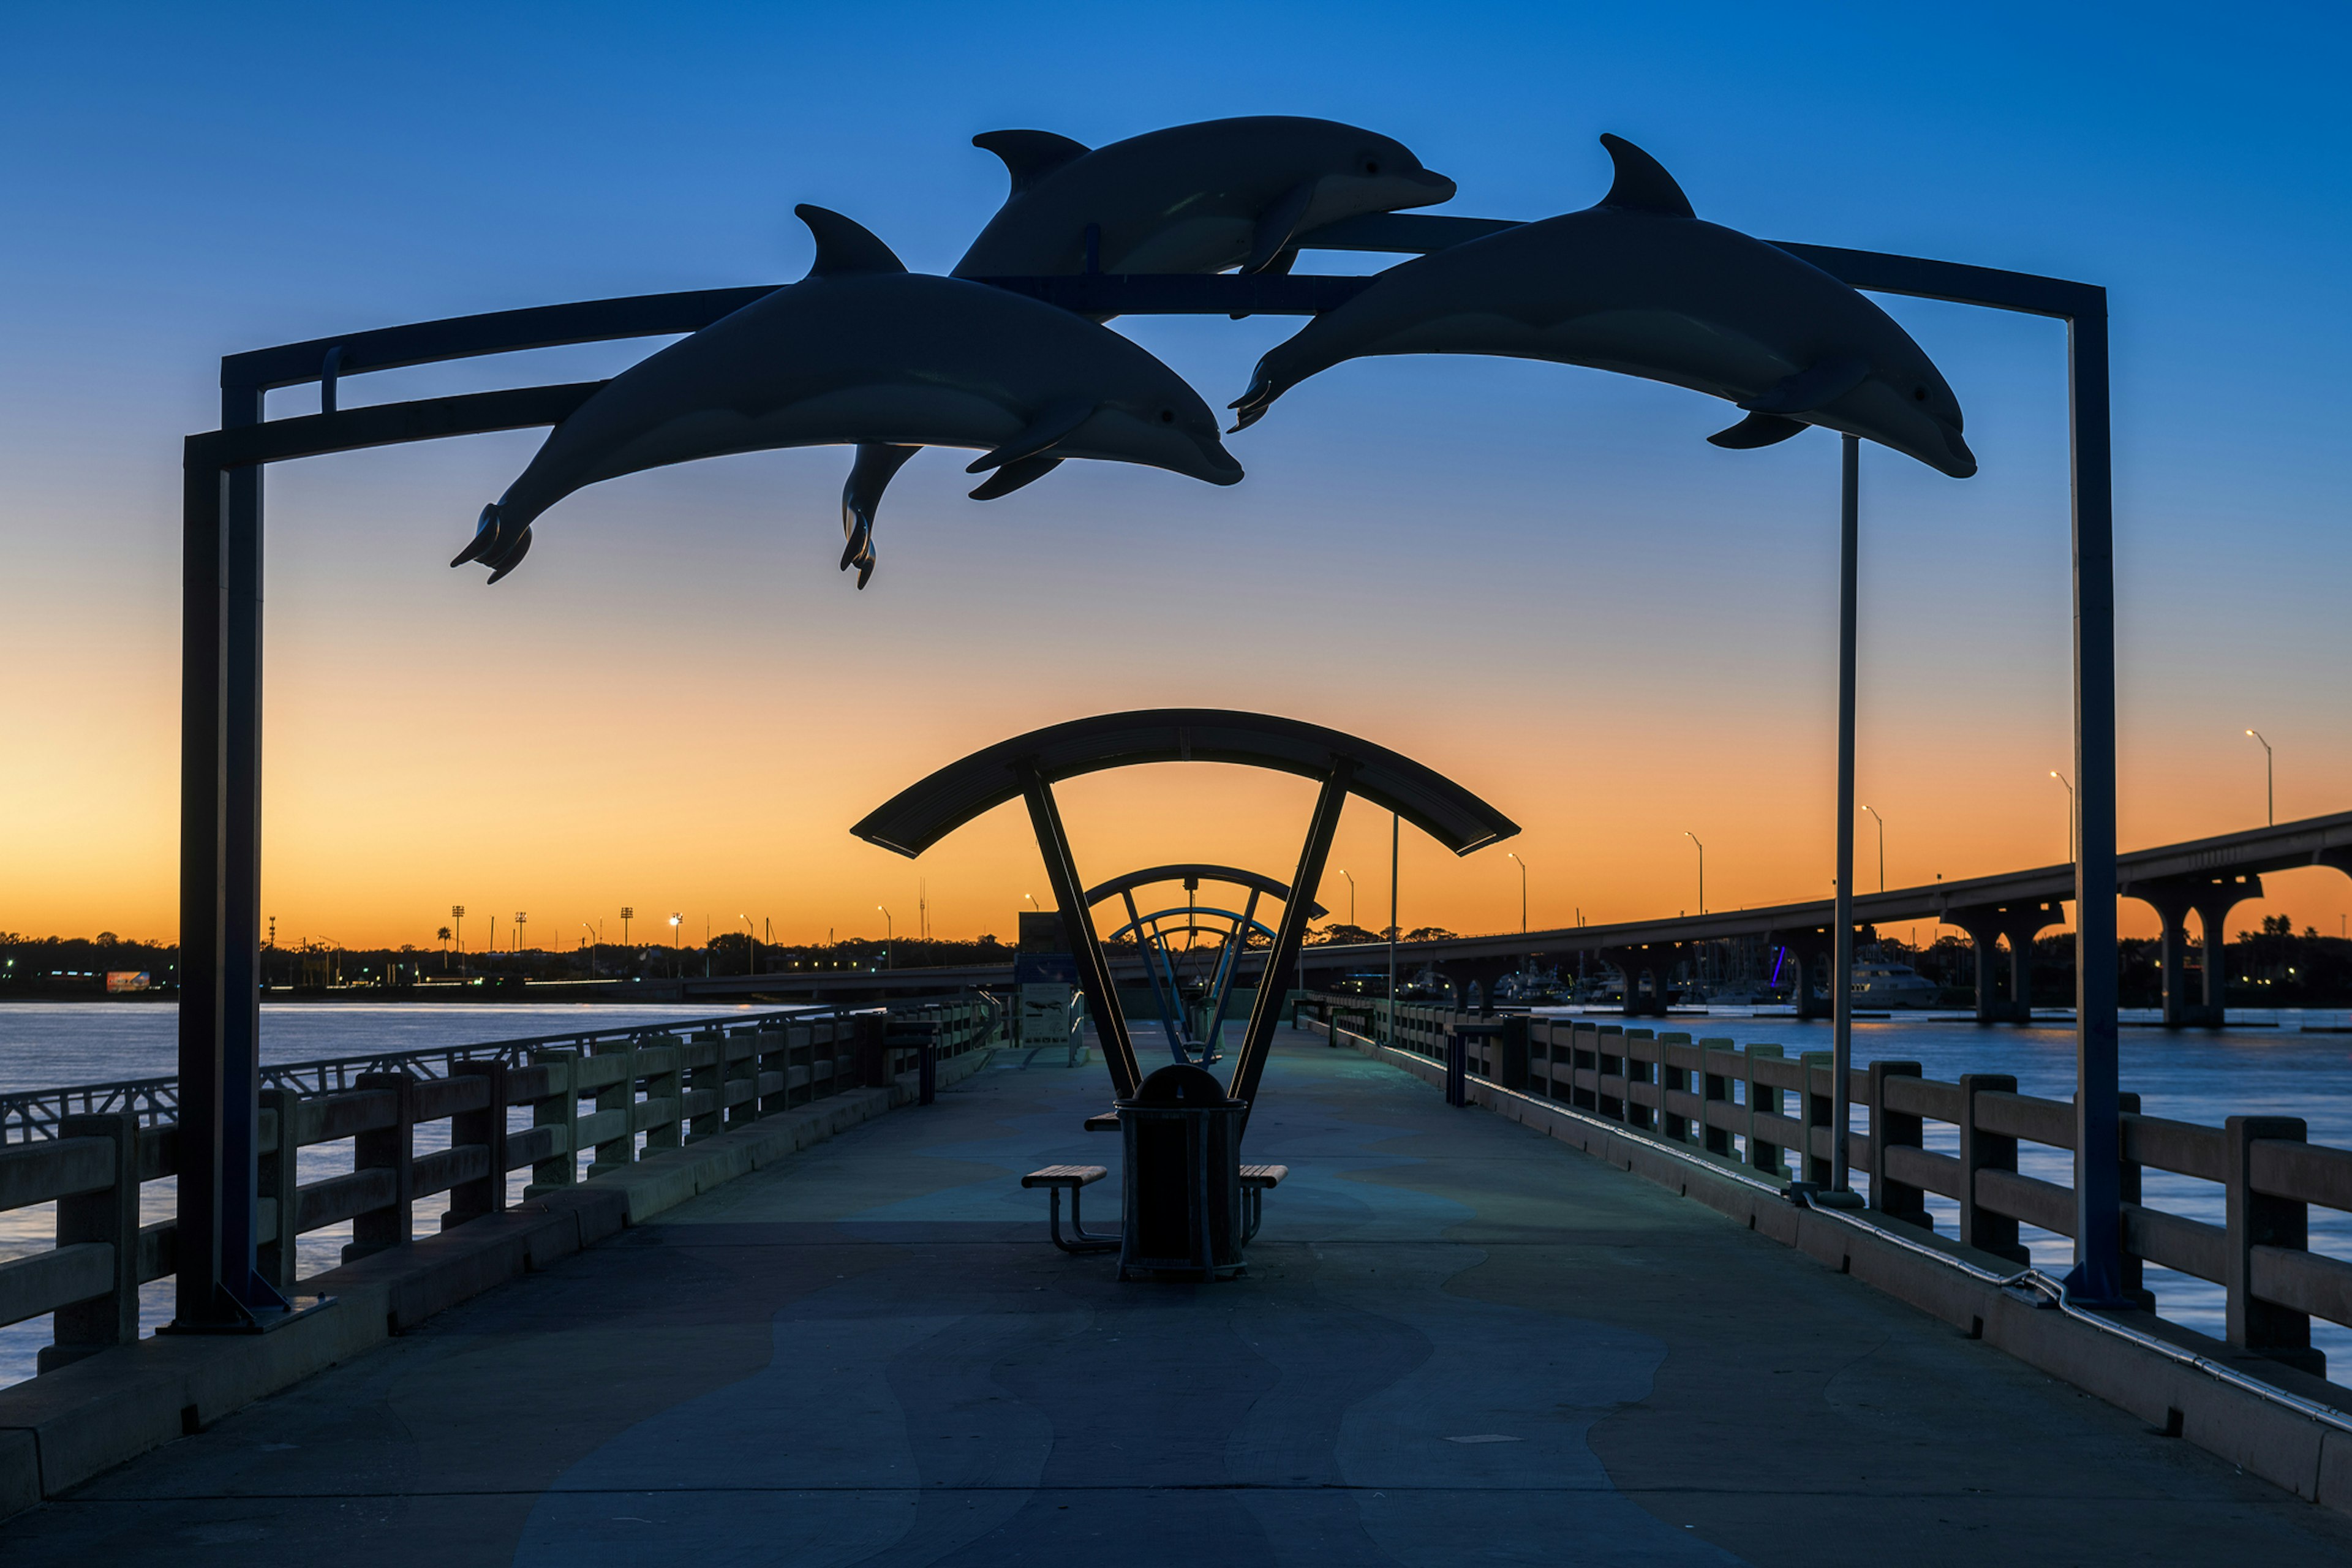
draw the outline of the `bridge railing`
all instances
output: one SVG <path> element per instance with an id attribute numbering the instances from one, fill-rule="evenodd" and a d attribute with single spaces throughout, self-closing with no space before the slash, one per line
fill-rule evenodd
<path id="1" fill-rule="evenodd" d="M 521 1197 L 542 1194 L 851 1089 L 914 1085 L 926 1049 L 937 1062 L 984 1046 L 1003 1033 L 1003 1009 L 991 999 L 973 998 L 857 1009 L 807 1009 L 273 1068 L 259 1113 L 258 1272 L 289 1294 L 316 1263 L 349 1262 L 411 1241 L 418 1203 L 446 1194 L 439 1230 L 507 1208 L 514 1173 L 529 1170 Z M 176 1175 L 178 1126 L 160 1117 L 168 1079 L 11 1097 L 20 1104 L 58 1108 L 23 1124 L 40 1132 L 0 1147 L 0 1212 L 55 1205 L 55 1245 L 0 1265 L 0 1327 L 53 1314 L 52 1344 L 40 1354 L 42 1371 L 138 1337 L 141 1287 L 175 1272 L 176 1221 L 142 1222 L 142 1190 Z M 348 1224 L 350 1239 L 339 1251 L 302 1238 Z"/>
<path id="2" fill-rule="evenodd" d="M 2311 1249 L 2310 1209 L 2352 1214 L 2352 1151 L 2310 1144 L 2301 1118 L 2230 1115 L 2218 1126 L 2141 1114 L 2137 1095 L 2125 1094 L 2120 1120 L 2126 1289 L 2146 1300 L 2145 1266 L 2153 1264 L 2221 1288 L 2228 1342 L 2322 1376 L 2326 1359 L 2310 1342 L 2312 1318 L 2352 1328 L 2352 1262 Z M 1780 1048 L 1575 1019 L 1516 1016 L 1501 1036 L 1465 1038 L 1469 1076 L 1602 1118 L 1777 1184 L 1830 1179 L 1832 1078 L 1826 1051 L 1787 1057 Z M 1850 1100 L 1867 1113 L 1869 1131 L 1847 1132 L 1848 1163 L 1880 1215 L 1933 1229 L 1929 1194 L 1956 1203 L 1958 1243 L 2021 1267 L 2031 1261 L 2020 1226 L 2073 1237 L 2075 1214 L 2072 1185 L 2020 1172 L 2021 1145 L 2073 1152 L 2075 1118 L 2072 1101 L 2020 1094 L 2013 1077 L 1974 1073 L 1954 1082 L 1926 1079 L 1917 1062 L 1880 1060 L 1850 1074 Z M 2143 1173 L 2150 1170 L 2211 1184 L 2225 1220 L 2220 1225 L 2143 1203 Z M 1410 1005 L 1397 1008 L 1396 1047 L 1441 1061 L 1454 1024 L 1477 1016 Z M 1321 998 L 1323 1017 L 1366 1039 L 1379 1033 L 1378 1011 L 1357 998 Z M 1927 1148 L 1929 1124 L 1949 1127 L 1955 1153 Z"/>

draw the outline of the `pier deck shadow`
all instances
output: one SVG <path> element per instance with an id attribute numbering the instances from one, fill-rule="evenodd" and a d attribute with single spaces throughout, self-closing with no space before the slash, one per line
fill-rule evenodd
<path id="1" fill-rule="evenodd" d="M 2322 1563 L 2352 1560 L 2352 1520 L 2310 1506 L 1674 1194 L 1492 1115 L 1456 1110 L 1401 1069 L 1287 1032 L 1280 1039 L 1245 1153 L 1288 1165 L 1240 1280 L 1196 1287 L 1115 1283 L 1115 1260 L 1057 1253 L 1021 1173 L 1055 1163 L 1118 1164 L 1118 1140 L 1080 1129 L 1107 1096 L 1095 1070 L 986 1068 L 927 1109 L 897 1111 L 705 1195 L 0 1526 L 0 1555 L 12 1564 L 331 1554 L 336 1565 L 501 1563 L 1972 1563 L 2013 1552 L 2044 1562 Z"/>

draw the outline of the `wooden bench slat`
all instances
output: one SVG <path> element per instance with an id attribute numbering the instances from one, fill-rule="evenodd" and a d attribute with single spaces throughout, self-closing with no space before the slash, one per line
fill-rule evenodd
<path id="1" fill-rule="evenodd" d="M 1029 1173 L 1021 1178 L 1021 1184 L 1025 1188 L 1066 1186 L 1075 1189 L 1103 1179 L 1108 1174 L 1106 1167 L 1085 1165 L 1052 1165 Z"/>
<path id="2" fill-rule="evenodd" d="M 1288 1175 L 1287 1166 L 1279 1164 L 1245 1164 L 1239 1168 L 1240 1181 L 1244 1187 L 1255 1186 L 1269 1188 L 1276 1186 Z"/>

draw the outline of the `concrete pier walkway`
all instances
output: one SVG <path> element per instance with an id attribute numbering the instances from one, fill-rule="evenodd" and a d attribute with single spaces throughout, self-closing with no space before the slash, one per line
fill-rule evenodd
<path id="1" fill-rule="evenodd" d="M 1021 1172 L 1055 1162 L 1118 1164 L 1117 1138 L 1079 1129 L 1109 1098 L 1100 1069 L 988 1068 L 927 1108 L 897 1112 L 731 1184 L 0 1527 L 8 1564 L 322 1559 L 341 1568 L 382 1564 L 1032 1564 L 1884 1563 L 2339 1563 L 2352 1560 L 2352 1521 L 2303 1502 L 1661 1188 L 1483 1111 L 1448 1110 L 1435 1091 L 1396 1068 L 1286 1033 L 1249 1132 L 1248 1158 L 1288 1163 L 1244 1279 L 1216 1286 L 1118 1285 L 1111 1258 L 1065 1258 L 1045 1242 L 1043 1194 L 1016 1188 Z M 1117 1179 L 1097 1186 L 1091 1224 L 1115 1226 Z"/>

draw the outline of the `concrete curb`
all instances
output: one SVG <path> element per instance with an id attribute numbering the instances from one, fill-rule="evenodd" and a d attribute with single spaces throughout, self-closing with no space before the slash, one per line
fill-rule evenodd
<path id="1" fill-rule="evenodd" d="M 2339 1431 L 2049 1308 L 2022 1293 L 2000 1289 L 1823 1212 L 1799 1206 L 1730 1175 L 1677 1157 L 1639 1133 L 1615 1131 L 1475 1078 L 1466 1085 L 1475 1104 L 1717 1211 L 2147 1422 L 2153 1433 L 2175 1435 L 2305 1500 L 2352 1514 L 2352 1433 Z M 2140 1311 L 2102 1315 L 2300 1398 L 2352 1414 L 2341 1387 Z M 1873 1213 L 1870 1222 L 1918 1247 L 1996 1273 L 2016 1267 L 1921 1228 Z M 1389 1047 L 1357 1041 L 1355 1049 L 1443 1088 L 1442 1065 Z"/>
<path id="2" fill-rule="evenodd" d="M 0 1392 L 0 1519 L 25 1510 L 414 1328 L 441 1310 L 552 1264 L 740 1175 L 762 1168 L 917 1098 L 911 1075 L 899 1086 L 853 1090 L 643 1159 L 635 1163 L 302 1281 L 306 1293 L 333 1295 L 336 1304 L 265 1335 L 150 1337 L 88 1358 Z M 983 1048 L 940 1063 L 936 1080 L 942 1090 L 977 1071 L 991 1053 Z"/>

